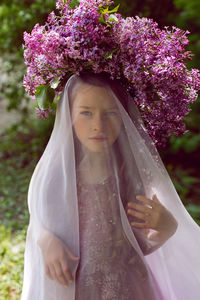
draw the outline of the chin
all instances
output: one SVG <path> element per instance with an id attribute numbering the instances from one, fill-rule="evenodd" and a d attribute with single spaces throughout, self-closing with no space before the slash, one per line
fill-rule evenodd
<path id="1" fill-rule="evenodd" d="M 102 153 L 106 152 L 106 148 L 102 146 L 103 147 L 87 147 L 87 149 L 91 152 L 98 153 Z"/>
<path id="2" fill-rule="evenodd" d="M 92 152 L 98 153 L 102 153 L 106 152 L 106 149 L 88 149 Z"/>

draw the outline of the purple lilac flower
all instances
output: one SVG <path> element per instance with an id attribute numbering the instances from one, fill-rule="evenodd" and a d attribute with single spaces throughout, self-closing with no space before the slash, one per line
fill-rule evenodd
<path id="1" fill-rule="evenodd" d="M 43 110 L 39 108 L 36 107 L 35 110 L 36 110 L 36 114 L 39 119 L 46 119 L 49 115 L 50 114 L 52 113 L 52 109 L 50 108 L 48 108 Z"/>
<path id="2" fill-rule="evenodd" d="M 72 74 L 86 69 L 94 73 L 107 72 L 112 79 L 121 79 L 132 96 L 140 111 L 147 129 L 156 145 L 164 145 L 168 137 L 173 134 L 180 135 L 185 132 L 184 118 L 190 112 L 190 103 L 194 102 L 200 89 L 200 73 L 198 69 L 187 70 L 186 61 L 192 58 L 191 52 L 184 49 L 189 42 L 187 36 L 189 32 L 174 27 L 170 30 L 167 26 L 162 30 L 158 28 L 158 24 L 149 18 L 129 17 L 124 20 L 118 12 L 112 12 L 112 19 L 108 12 L 101 12 L 114 2 L 110 0 L 81 0 L 79 5 L 73 9 L 69 6 L 71 1 L 57 0 L 56 8 L 61 12 L 58 16 L 51 12 L 44 27 L 36 24 L 31 33 L 24 33 L 24 55 L 27 66 L 27 73 L 24 78 L 24 84 L 27 93 L 33 97 L 38 86 L 51 84 L 56 78 L 60 78 L 60 83 L 55 92 L 59 93 L 63 88 L 67 78 Z M 45 116 L 44 112 L 39 114 Z"/>

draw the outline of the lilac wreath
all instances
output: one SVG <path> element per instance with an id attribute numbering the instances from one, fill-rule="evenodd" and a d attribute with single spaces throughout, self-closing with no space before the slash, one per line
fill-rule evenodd
<path id="1" fill-rule="evenodd" d="M 173 27 L 170 31 L 167 26 L 162 30 L 158 28 L 158 24 L 151 19 L 136 17 L 123 18 L 117 11 L 119 6 L 112 9 L 113 1 L 107 0 L 67 0 L 57 0 L 56 7 L 60 14 L 50 13 L 46 24 L 42 26 L 36 24 L 30 34 L 24 32 L 24 55 L 27 68 L 27 73 L 24 78 L 24 85 L 28 94 L 38 101 L 37 113 L 39 117 L 46 118 L 50 112 L 54 98 L 58 98 L 68 78 L 73 74 L 86 70 L 95 73 L 107 72 L 111 79 L 120 79 L 126 87 L 139 109 L 148 132 L 157 146 L 164 145 L 168 137 L 174 134 L 179 136 L 185 132 L 184 118 L 190 111 L 190 104 L 196 100 L 200 89 L 200 72 L 196 69 L 187 70 L 186 61 L 191 59 L 192 55 L 190 51 L 186 51 L 185 47 L 189 42 L 187 36 L 189 32 Z"/>

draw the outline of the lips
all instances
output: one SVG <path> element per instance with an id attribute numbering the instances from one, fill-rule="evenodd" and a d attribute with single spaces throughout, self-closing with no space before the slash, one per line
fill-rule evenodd
<path id="1" fill-rule="evenodd" d="M 102 136 L 96 136 L 89 139 L 96 140 L 106 140 L 106 137 Z"/>

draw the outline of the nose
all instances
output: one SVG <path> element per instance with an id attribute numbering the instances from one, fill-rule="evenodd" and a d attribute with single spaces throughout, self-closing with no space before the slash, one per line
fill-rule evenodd
<path id="1" fill-rule="evenodd" d="M 101 133 L 103 133 L 104 129 L 104 125 L 105 125 L 103 121 L 103 116 L 102 116 L 99 114 L 98 114 L 94 116 L 93 120 L 93 124 L 92 124 L 94 132 L 95 131 Z"/>

